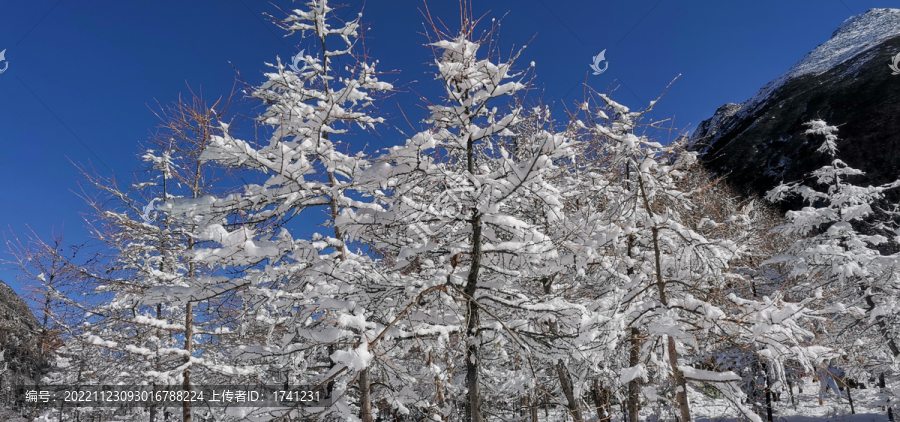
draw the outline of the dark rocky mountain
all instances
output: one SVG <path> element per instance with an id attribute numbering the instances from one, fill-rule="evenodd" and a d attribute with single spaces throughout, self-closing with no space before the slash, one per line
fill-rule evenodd
<path id="1" fill-rule="evenodd" d="M 44 365 L 41 363 L 38 337 L 41 331 L 41 324 L 33 314 L 24 300 L 16 294 L 14 290 L 2 281 L 0 281 L 0 347 L 4 352 L 4 360 L 8 367 L 7 371 L 0 376 L 5 381 L 13 380 L 26 382 L 33 381 L 40 372 Z M 0 364 L 0 369 L 4 365 Z"/>
<path id="2" fill-rule="evenodd" d="M 694 148 L 701 152 L 705 165 L 720 174 L 726 174 L 736 187 L 748 194 L 762 194 L 782 181 L 802 180 L 804 175 L 828 162 L 827 157 L 815 151 L 819 144 L 805 134 L 804 122 L 820 118 L 839 127 L 839 157 L 849 165 L 867 172 L 864 180 L 858 182 L 869 184 L 880 184 L 900 178 L 900 75 L 893 75 L 889 66 L 894 56 L 900 53 L 900 9 L 873 9 L 865 13 L 848 19 L 835 31 L 830 39 L 815 49 L 783 75 L 765 86 L 752 98 L 741 104 L 727 104 L 719 108 L 713 116 L 700 124 L 692 137 Z"/>

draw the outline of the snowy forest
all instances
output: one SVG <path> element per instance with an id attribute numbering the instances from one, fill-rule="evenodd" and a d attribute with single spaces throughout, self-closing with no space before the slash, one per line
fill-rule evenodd
<path id="1" fill-rule="evenodd" d="M 718 403 L 719 417 L 759 422 L 771 417 L 772 401 L 789 406 L 829 370 L 846 397 L 855 383 L 897 398 L 900 386 L 900 238 L 897 181 L 880 185 L 856 184 L 860 171 L 841 161 L 841 128 L 826 119 L 807 120 L 805 136 L 828 163 L 800 180 L 786 180 L 761 198 L 744 195 L 701 164 L 702 145 L 651 113 L 665 91 L 645 109 L 629 109 L 614 92 L 585 88 L 585 97 L 552 110 L 535 91 L 537 65 L 519 60 L 522 49 L 499 44 L 499 22 L 461 10 L 461 26 L 451 29 L 424 12 L 431 58 L 421 49 L 433 80 L 423 82 L 442 94 L 399 106 L 426 108 L 430 117 L 399 132 L 388 126 L 377 105 L 405 82 L 403 74 L 385 73 L 361 43 L 360 18 L 342 22 L 325 0 L 313 0 L 285 13 L 274 28 L 311 44 L 292 62 L 273 57 L 262 84 L 242 86 L 212 101 L 193 93 L 157 110 L 161 125 L 139 152 L 145 164 L 127 183 L 81 166 L 91 245 L 72 246 L 62 237 L 45 239 L 20 233 L 6 238 L 12 261 L 36 290 L 36 314 L 43 327 L 33 352 L 46 361 L 38 385 L 138 385 L 189 390 L 205 385 L 304 385 L 323 390 L 331 398 L 322 406 L 211 407 L 194 405 L 33 411 L 33 420 L 238 421 L 694 421 L 702 403 Z M 379 129 L 396 147 L 354 149 L 348 138 Z M 258 114 L 243 119 L 232 104 L 243 101 L 257 106 Z M 297 229 L 300 220 L 317 224 L 315 233 Z"/>

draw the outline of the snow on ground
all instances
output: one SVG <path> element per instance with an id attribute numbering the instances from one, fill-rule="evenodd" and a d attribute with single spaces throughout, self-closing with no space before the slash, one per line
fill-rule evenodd
<path id="1" fill-rule="evenodd" d="M 5 408 L 0 405 L 0 421 L 9 422 L 27 422 L 27 419 L 17 414 L 11 410 Z"/>
<path id="2" fill-rule="evenodd" d="M 869 385 L 867 389 L 853 389 L 851 393 L 854 403 L 856 414 L 851 414 L 850 407 L 846 397 L 840 399 L 830 391 L 824 401 L 823 406 L 818 403 L 819 384 L 807 376 L 802 381 L 801 386 L 803 393 L 795 395 L 795 406 L 791 402 L 790 396 L 786 391 L 781 394 L 781 401 L 773 402 L 773 420 L 777 422 L 888 422 L 886 411 L 882 409 L 889 395 Z M 695 388 L 690 388 L 689 395 L 691 409 L 695 422 L 741 422 L 747 420 L 738 416 L 738 412 L 724 399 L 714 399 Z M 646 406 L 642 409 L 640 421 L 645 422 L 674 422 L 678 410 L 674 408 L 667 409 L 660 407 Z M 556 414 L 550 413 L 549 418 L 545 418 L 543 411 L 540 415 L 540 421 L 553 422 L 571 421 L 571 417 L 567 419 L 560 413 Z M 900 398 L 893 397 L 895 421 L 900 422 Z M 592 411 L 582 412 L 586 421 L 597 421 L 596 414 Z M 617 413 L 612 422 L 623 422 L 622 413 Z M 760 408 L 762 420 L 766 421 L 764 406 Z"/>
<path id="3" fill-rule="evenodd" d="M 830 391 L 824 400 L 823 406 L 818 404 L 819 385 L 813 382 L 810 376 L 802 378 L 802 394 L 795 394 L 795 405 L 791 404 L 790 393 L 782 392 L 780 401 L 773 403 L 773 420 L 784 422 L 887 422 L 886 410 L 882 410 L 888 395 L 868 384 L 866 389 L 851 389 L 856 414 L 852 414 L 846 396 L 839 398 Z M 693 405 L 692 409 L 698 422 L 720 422 L 734 421 L 737 414 L 723 399 L 715 400 L 694 389 L 689 396 Z M 900 402 L 894 397 L 895 420 L 900 421 Z M 648 414 L 648 421 L 656 420 Z M 765 413 L 761 414 L 765 421 Z"/>

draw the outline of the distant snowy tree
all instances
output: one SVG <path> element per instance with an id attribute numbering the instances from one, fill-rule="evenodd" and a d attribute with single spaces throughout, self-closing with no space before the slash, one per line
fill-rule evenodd
<path id="1" fill-rule="evenodd" d="M 639 410 L 638 393 L 652 399 L 673 394 L 682 421 L 691 419 L 686 390 L 689 382 L 714 383 L 746 417 L 757 417 L 741 404 L 740 377 L 732 372 L 716 372 L 700 366 L 694 358 L 724 341 L 750 348 L 755 342 L 793 344 L 797 346 L 808 332 L 801 327 L 808 315 L 803 306 L 786 302 L 777 297 L 758 300 L 735 285 L 750 286 L 754 281 L 742 274 L 741 264 L 752 252 L 752 246 L 763 234 L 753 227 L 760 214 L 751 203 L 740 206 L 734 201 L 729 202 L 725 191 L 711 189 L 712 181 L 705 181 L 693 153 L 684 148 L 684 140 L 679 138 L 664 145 L 639 132 L 660 128 L 660 123 L 640 123 L 656 102 L 646 109 L 634 112 L 603 94 L 598 94 L 603 106 L 590 111 L 593 149 L 602 157 L 595 169 L 599 182 L 596 197 L 600 198 L 601 217 L 609 223 L 606 268 L 611 276 L 605 277 L 614 288 L 609 294 L 616 298 L 621 320 L 619 340 L 627 343 L 628 365 L 618 368 L 620 385 L 628 384 L 629 417 L 635 422 Z M 652 385 L 641 389 L 637 380 L 650 381 Z M 713 200 L 704 195 L 720 195 Z M 780 315 L 773 321 L 771 313 Z"/>
<path id="2" fill-rule="evenodd" d="M 809 183 L 798 181 L 779 185 L 766 195 L 770 201 L 779 201 L 793 195 L 801 196 L 805 206 L 799 210 L 786 212 L 786 223 L 777 228 L 777 232 L 801 237 L 787 249 L 786 254 L 773 257 L 772 261 L 790 265 L 790 276 L 797 280 L 792 295 L 803 298 L 814 292 L 820 315 L 827 317 L 831 324 L 821 324 L 820 334 L 829 338 L 823 343 L 843 353 L 851 353 L 860 346 L 869 351 L 867 360 L 878 362 L 883 367 L 900 355 L 900 334 L 895 316 L 900 310 L 900 279 L 897 272 L 899 255 L 883 255 L 878 248 L 894 240 L 886 236 L 891 223 L 873 221 L 873 207 L 883 199 L 886 191 L 900 186 L 900 180 L 880 186 L 858 186 L 852 181 L 865 173 L 849 166 L 837 157 L 837 128 L 821 120 L 814 120 L 806 123 L 809 128 L 805 133 L 823 141 L 817 151 L 828 156 L 831 163 L 809 173 Z"/>
<path id="3" fill-rule="evenodd" d="M 11 348 L 5 357 L 12 364 L 11 371 L 14 376 L 42 383 L 42 378 L 52 372 L 57 350 L 64 342 L 70 327 L 83 320 L 84 311 L 71 304 L 72 299 L 83 300 L 85 291 L 96 286 L 83 275 L 83 266 L 94 262 L 93 253 L 87 245 L 67 245 L 61 233 L 54 233 L 49 241 L 42 239 L 33 231 L 25 242 L 13 235 L 8 238 L 6 244 L 13 259 L 5 261 L 19 269 L 19 281 L 26 292 L 26 296 L 32 304 L 37 323 L 33 325 L 34 316 L 24 316 L 15 323 L 0 328 L 0 342 Z"/>
<path id="4" fill-rule="evenodd" d="M 194 222 L 175 221 L 157 210 L 157 205 L 180 197 L 197 198 L 217 191 L 215 183 L 222 173 L 213 166 L 199 162 L 199 156 L 216 130 L 211 124 L 217 117 L 216 106 L 223 112 L 228 108 L 225 100 L 209 105 L 197 95 L 188 100 L 181 100 L 162 112 L 160 131 L 142 157 L 149 167 L 145 174 L 127 189 L 120 188 L 115 178 L 105 179 L 85 171 L 90 188 L 85 190 L 85 198 L 94 211 L 88 220 L 93 234 L 100 242 L 100 250 L 91 261 L 81 264 L 70 263 L 79 278 L 89 281 L 93 289 L 78 297 L 56 293 L 56 297 L 81 312 L 82 319 L 76 324 L 67 324 L 66 348 L 59 353 L 69 371 L 59 370 L 56 379 L 138 385 L 151 384 L 155 387 L 179 385 L 185 390 L 191 390 L 194 384 L 212 384 L 238 380 L 248 370 L 230 365 L 228 337 L 235 338 L 232 330 L 235 326 L 228 311 L 235 304 L 232 292 L 238 287 L 227 278 L 213 273 L 210 267 L 196 264 L 192 259 L 198 240 L 190 235 L 194 229 Z M 183 420 L 190 421 L 193 413 L 189 402 L 185 402 L 181 411 Z M 88 361 L 77 358 L 80 353 L 93 354 Z M 156 420 L 156 408 L 151 406 L 150 418 Z"/>

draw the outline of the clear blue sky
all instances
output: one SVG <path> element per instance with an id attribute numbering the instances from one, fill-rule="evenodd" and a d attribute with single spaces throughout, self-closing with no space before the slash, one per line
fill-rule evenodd
<path id="1" fill-rule="evenodd" d="M 44 238 L 63 227 L 70 243 L 87 240 L 80 213 L 87 209 L 77 194 L 79 174 L 71 162 L 91 164 L 104 175 L 114 172 L 126 181 L 138 166 L 138 145 L 158 122 L 146 105 L 172 103 L 189 83 L 210 98 L 229 92 L 238 70 L 253 85 L 263 81 L 264 62 L 287 59 L 298 51 L 299 35 L 286 38 L 262 13 L 284 16 L 267 1 L 252 0 L 131 2 L 123 1 L 34 0 L 4 2 L 0 9 L 0 50 L 6 49 L 7 70 L 0 78 L 0 233 L 25 236 L 28 226 Z M 660 118 L 675 117 L 675 125 L 690 130 L 726 102 L 743 102 L 822 42 L 846 19 L 874 7 L 900 7 L 900 1 L 850 0 L 762 1 L 594 0 L 474 0 L 476 16 L 491 10 L 486 19 L 503 17 L 501 40 L 503 51 L 530 42 L 520 64 L 536 63 L 536 85 L 544 90 L 544 100 L 573 101 L 582 96 L 579 84 L 588 74 L 592 56 L 605 49 L 610 68 L 600 76 L 588 75 L 590 86 L 603 92 L 612 84 L 620 86 L 615 98 L 635 108 L 656 97 L 676 75 L 683 74 L 655 110 Z M 417 92 L 433 92 L 430 51 L 423 46 L 421 0 L 369 0 L 365 2 L 366 46 L 371 57 L 380 59 L 379 69 L 400 71 L 387 77 L 398 85 L 411 83 Z M 428 4 L 432 13 L 454 28 L 459 17 L 457 1 L 443 0 Z M 414 93 L 397 94 L 408 116 L 416 120 L 423 117 Z M 366 139 L 374 147 L 397 144 L 403 138 L 394 129 L 382 128 L 381 139 Z M 363 6 L 362 0 L 343 0 L 340 14 L 353 17 Z M 14 271 L 0 267 L 0 278 L 21 291 Z M 390 111 L 395 125 L 409 129 L 396 111 Z M 298 6 L 296 2 L 272 0 L 284 10 Z"/>

